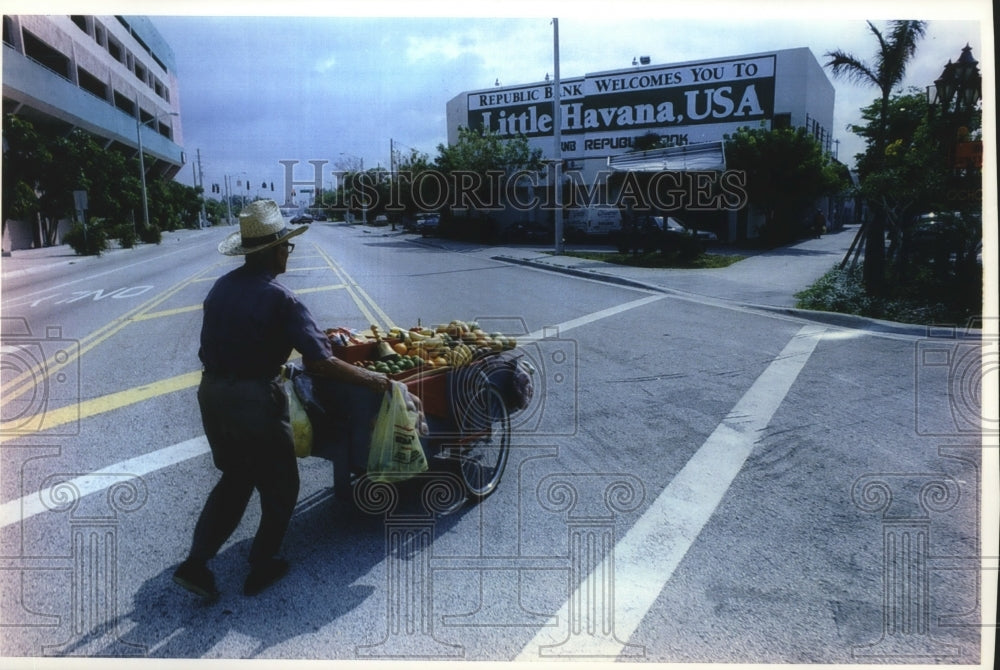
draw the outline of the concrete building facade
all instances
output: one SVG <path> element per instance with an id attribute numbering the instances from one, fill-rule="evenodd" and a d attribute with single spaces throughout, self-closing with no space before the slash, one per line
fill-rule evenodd
<path id="1" fill-rule="evenodd" d="M 107 146 L 137 152 L 141 140 L 147 176 L 173 177 L 185 163 L 178 82 L 173 52 L 146 16 L 39 15 L 3 15 L 3 112 L 19 114 L 39 127 L 61 132 L 83 129 Z M 8 222 L 3 249 L 21 248 L 32 239 L 26 224 Z"/>

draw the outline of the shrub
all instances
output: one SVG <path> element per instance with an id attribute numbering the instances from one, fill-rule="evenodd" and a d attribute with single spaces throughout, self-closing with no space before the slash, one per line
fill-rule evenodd
<path id="1" fill-rule="evenodd" d="M 128 249 L 134 248 L 138 238 L 134 225 L 130 223 L 119 223 L 112 228 L 112 236 L 119 240 L 120 247 Z"/>
<path id="2" fill-rule="evenodd" d="M 99 255 L 108 248 L 108 236 L 103 220 L 95 218 L 85 227 L 83 223 L 75 222 L 63 238 L 64 243 L 68 244 L 79 255 Z"/>
<path id="3" fill-rule="evenodd" d="M 796 307 L 806 309 L 854 314 L 869 314 L 872 309 L 872 300 L 865 292 L 860 266 L 842 269 L 838 268 L 832 269 L 811 286 L 795 295 L 797 302 Z"/>
<path id="4" fill-rule="evenodd" d="M 162 240 L 162 232 L 159 226 L 151 222 L 148 226 L 144 226 L 139 229 L 139 237 L 142 242 L 150 244 L 160 244 Z"/>
<path id="5" fill-rule="evenodd" d="M 912 282 L 908 284 L 891 286 L 890 295 L 884 298 L 871 297 L 865 292 L 861 266 L 842 269 L 836 268 L 832 269 L 811 286 L 795 295 L 798 308 L 842 313 L 901 322 L 927 325 L 931 324 L 964 323 L 977 314 L 978 304 L 974 296 L 980 295 L 964 286 L 961 291 L 957 286 L 941 282 Z"/>

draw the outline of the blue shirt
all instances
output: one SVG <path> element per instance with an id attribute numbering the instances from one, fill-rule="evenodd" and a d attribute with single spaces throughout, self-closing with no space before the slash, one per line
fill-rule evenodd
<path id="1" fill-rule="evenodd" d="M 203 304 L 204 313 L 199 356 L 206 370 L 215 373 L 251 378 L 271 378 L 277 375 L 293 349 L 298 350 L 305 360 L 322 360 L 331 356 L 332 352 L 328 338 L 318 326 L 306 306 L 288 289 L 278 282 L 271 273 L 244 265 L 219 278 L 209 292 Z"/>

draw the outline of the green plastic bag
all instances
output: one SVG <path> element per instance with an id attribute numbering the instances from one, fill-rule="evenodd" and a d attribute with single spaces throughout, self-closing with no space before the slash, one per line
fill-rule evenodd
<path id="1" fill-rule="evenodd" d="M 419 412 L 415 404 L 407 401 L 408 391 L 402 382 L 393 381 L 390 390 L 385 393 L 372 433 L 367 470 L 369 477 L 374 481 L 391 483 L 401 481 L 428 470 L 428 463 L 419 439 Z"/>

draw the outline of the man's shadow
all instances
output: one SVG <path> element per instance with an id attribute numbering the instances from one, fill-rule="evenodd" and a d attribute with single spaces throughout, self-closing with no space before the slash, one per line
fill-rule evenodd
<path id="1" fill-rule="evenodd" d="M 252 539 L 245 539 L 226 548 L 211 563 L 221 595 L 215 602 L 202 601 L 173 582 L 172 576 L 177 564 L 172 564 L 143 583 L 133 597 L 131 609 L 61 651 L 65 655 L 82 652 L 94 656 L 141 656 L 157 658 L 197 658 L 217 656 L 212 649 L 234 632 L 238 639 L 257 641 L 254 649 L 218 650 L 226 656 L 255 657 L 274 646 L 306 634 L 314 633 L 353 610 L 376 592 L 375 586 L 357 584 L 386 558 L 385 522 L 393 518 L 422 519 L 433 524 L 436 535 L 454 526 L 467 508 L 456 507 L 446 516 L 430 516 L 422 504 L 420 489 L 433 484 L 433 477 L 422 481 L 404 482 L 391 487 L 396 503 L 381 514 L 362 510 L 352 503 L 337 500 L 329 488 L 300 500 L 285 537 L 284 552 L 292 563 L 288 575 L 255 597 L 244 597 L 242 590 L 248 567 L 247 559 Z M 406 554 L 400 560 L 419 560 Z M 248 515 L 243 522 L 257 522 Z M 122 639 L 108 632 L 118 630 Z"/>

